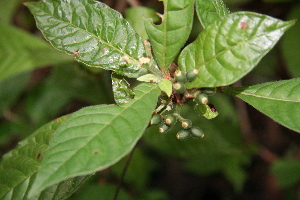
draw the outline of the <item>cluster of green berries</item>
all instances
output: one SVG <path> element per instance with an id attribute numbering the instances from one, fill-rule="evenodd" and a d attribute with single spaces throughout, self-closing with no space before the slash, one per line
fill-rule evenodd
<path id="1" fill-rule="evenodd" d="M 208 106 L 208 96 L 213 94 L 216 92 L 216 88 L 208 88 L 190 89 L 186 89 L 185 82 L 190 82 L 195 80 L 198 76 L 199 70 L 195 69 L 191 69 L 185 73 L 177 69 L 173 74 L 173 94 L 169 97 L 163 93 L 161 95 L 158 101 L 158 105 L 150 121 L 150 125 L 157 125 L 160 127 L 158 129 L 160 133 L 167 133 L 171 128 L 174 125 L 179 121 L 180 121 L 182 129 L 175 136 L 180 140 L 185 140 L 192 136 L 194 138 L 199 139 L 204 137 L 203 131 L 198 127 L 192 127 L 192 121 L 188 119 L 185 119 L 179 115 L 181 106 L 193 99 L 196 104 L 195 110 L 200 114 L 202 114 L 201 111 Z M 174 114 L 162 114 L 166 111 L 172 111 L 174 103 L 176 104 Z"/>
<path id="2" fill-rule="evenodd" d="M 159 114 L 156 113 L 155 115 L 154 113 L 150 121 L 150 125 L 159 125 L 159 132 L 162 133 L 166 133 L 170 130 L 172 126 L 176 124 L 177 120 L 178 117 L 181 122 L 181 125 L 183 129 L 184 130 L 180 130 L 176 135 L 176 137 L 180 140 L 185 140 L 192 136 L 197 139 L 203 138 L 204 137 L 204 133 L 203 132 L 200 128 L 192 126 L 192 121 L 188 119 L 184 119 L 177 114 L 170 114 L 163 116 Z"/>
<path id="3" fill-rule="evenodd" d="M 186 91 L 185 82 L 190 82 L 194 81 L 197 77 L 199 72 L 199 70 L 195 69 L 194 69 L 187 71 L 187 73 L 186 74 L 179 70 L 176 70 L 174 74 L 174 78 L 176 82 L 173 84 L 173 88 L 174 92 L 179 93 L 184 93 L 182 92 Z"/>

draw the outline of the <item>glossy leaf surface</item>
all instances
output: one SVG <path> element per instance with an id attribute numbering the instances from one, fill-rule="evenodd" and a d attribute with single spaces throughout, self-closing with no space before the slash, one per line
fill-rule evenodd
<path id="1" fill-rule="evenodd" d="M 8 25 L 1 24 L 0 33 L 1 37 L 0 38 L 0 81 L 22 72 L 49 65 L 54 64 L 60 63 L 72 60 L 72 58 L 62 53 L 57 51 L 51 47 L 48 43 L 38 38 L 34 37 L 25 31 L 16 28 L 12 26 Z"/>
<path id="2" fill-rule="evenodd" d="M 120 74 L 130 77 L 139 77 L 140 66 L 133 63 L 138 63 L 138 59 L 143 56 L 145 51 L 142 39 L 135 32 L 125 19 L 122 18 L 121 14 L 110 8 L 106 5 L 97 1 L 91 0 L 65 1 L 45 0 L 45 1 L 26 3 L 26 4 L 35 17 L 38 27 L 42 32 L 47 40 L 56 48 L 69 54 L 74 56 L 76 60 L 93 67 L 100 67 L 108 70 L 112 70 Z M 128 64 L 129 59 L 131 62 Z"/>
<path id="3" fill-rule="evenodd" d="M 164 14 L 162 17 L 162 23 L 159 25 L 154 25 L 151 19 L 145 19 L 145 25 L 146 31 L 148 35 L 153 48 L 156 59 L 159 66 L 163 71 L 167 71 L 168 68 L 173 60 L 187 40 L 191 30 L 192 26 L 193 16 L 193 12 L 194 0 L 164 0 Z"/>
<path id="4" fill-rule="evenodd" d="M 277 122 L 295 131 L 300 132 L 300 126 L 299 122 L 300 118 L 300 78 L 296 78 L 298 79 L 293 79 L 274 82 L 270 82 L 262 84 L 246 87 L 227 87 L 221 88 L 224 92 L 235 95 L 248 103 Z"/>
<path id="5" fill-rule="evenodd" d="M 53 121 L 45 125 L 36 131 L 31 136 L 20 142 L 16 148 L 3 156 L 0 166 L 0 199 L 10 200 L 21 199 L 28 199 L 28 192 L 35 178 L 35 176 L 40 167 L 40 163 L 44 156 L 44 152 L 48 149 L 48 145 L 55 131 L 62 123 L 66 121 L 67 117 L 65 116 Z M 66 180 L 45 189 L 40 195 L 36 195 L 29 199 L 34 200 L 38 199 L 42 200 L 59 199 L 65 199 L 78 189 L 82 182 L 88 178 L 86 175 L 81 177 L 77 177 Z"/>
<path id="6" fill-rule="evenodd" d="M 221 19 L 227 16 L 230 12 L 222 0 L 196 0 L 196 9 L 199 20 L 201 23 L 204 29 L 214 22 L 216 20 Z"/>
<path id="7" fill-rule="evenodd" d="M 251 71 L 261 59 L 276 43 L 287 29 L 294 24 L 294 21 L 285 22 L 265 15 L 247 12 L 232 13 L 224 19 L 216 21 L 200 33 L 199 37 L 191 44 L 186 47 L 182 52 L 179 58 L 179 66 L 181 70 L 185 72 L 195 68 L 200 70 L 198 77 L 195 81 L 186 84 L 187 88 L 198 87 L 212 87 L 223 86 L 231 84 L 238 80 Z"/>
<path id="8" fill-rule="evenodd" d="M 115 73 L 112 73 L 112 86 L 115 102 L 119 105 L 126 103 L 134 98 L 135 95 L 133 91 L 129 88 L 130 86 L 130 84 L 121 76 Z"/>
<path id="9" fill-rule="evenodd" d="M 50 143 L 50 149 L 46 153 L 42 163 L 41 168 L 37 175 L 36 181 L 31 189 L 31 195 L 35 195 L 45 188 L 58 182 L 74 176 L 89 174 L 106 168 L 114 164 L 127 154 L 134 146 L 143 133 L 148 124 L 158 96 L 160 92 L 156 84 L 148 84 L 144 83 L 136 87 L 134 91 L 136 94 L 135 98 L 122 106 L 110 105 L 102 105 L 87 107 L 75 112 L 63 125 L 59 127 Z"/>

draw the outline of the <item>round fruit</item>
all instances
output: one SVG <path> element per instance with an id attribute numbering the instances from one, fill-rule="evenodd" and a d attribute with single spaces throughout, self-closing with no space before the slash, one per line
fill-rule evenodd
<path id="1" fill-rule="evenodd" d="M 192 127 L 190 130 L 190 132 L 193 138 L 198 139 L 205 137 L 204 136 L 204 134 L 202 130 L 198 127 Z"/>
<path id="2" fill-rule="evenodd" d="M 167 125 L 164 123 L 162 123 L 159 127 L 159 132 L 162 133 L 167 133 L 170 129 L 171 127 Z"/>
<path id="3" fill-rule="evenodd" d="M 188 71 L 187 70 L 186 77 L 187 81 L 191 82 L 195 80 L 198 76 L 199 70 L 197 69 L 193 69 Z"/>
<path id="4" fill-rule="evenodd" d="M 171 126 L 175 124 L 177 120 L 175 116 L 173 114 L 169 114 L 165 117 L 165 121 L 166 125 Z"/>
<path id="5" fill-rule="evenodd" d="M 182 82 L 177 82 L 173 84 L 173 86 L 174 92 L 179 93 L 183 93 L 186 89 L 185 84 Z"/>
<path id="6" fill-rule="evenodd" d="M 150 125 L 158 125 L 162 122 L 162 118 L 161 115 L 157 114 L 154 114 L 151 119 L 150 121 Z"/>
<path id="7" fill-rule="evenodd" d="M 181 71 L 180 70 L 176 70 L 174 74 L 174 77 L 177 82 L 185 82 L 186 80 L 186 74 L 185 74 Z"/>
<path id="8" fill-rule="evenodd" d="M 192 121 L 188 119 L 184 119 L 186 120 L 182 120 L 181 124 L 184 129 L 188 129 L 192 127 Z"/>
<path id="9" fill-rule="evenodd" d="M 199 93 L 195 98 L 195 100 L 198 104 L 202 105 L 206 105 L 208 103 L 208 99 L 207 95 L 203 93 Z"/>
<path id="10" fill-rule="evenodd" d="M 177 139 L 182 140 L 182 141 L 187 140 L 190 136 L 190 131 L 188 130 L 180 130 L 176 135 Z"/>

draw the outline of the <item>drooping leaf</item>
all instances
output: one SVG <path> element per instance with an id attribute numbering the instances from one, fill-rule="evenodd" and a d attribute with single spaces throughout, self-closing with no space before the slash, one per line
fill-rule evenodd
<path id="1" fill-rule="evenodd" d="M 135 32 L 125 19 L 122 18 L 121 14 L 110 8 L 106 5 L 100 2 L 92 0 L 64 1 L 46 0 L 45 1 L 26 3 L 26 4 L 35 17 L 38 27 L 42 32 L 46 39 L 56 48 L 69 54 L 74 56 L 76 60 L 93 67 L 100 67 L 108 70 L 112 70 L 122 75 L 130 77 L 138 77 L 141 68 L 138 64 L 138 59 L 144 56 L 145 51 L 142 39 Z"/>
<path id="2" fill-rule="evenodd" d="M 46 152 L 36 179 L 31 189 L 30 196 L 36 195 L 45 188 L 53 184 L 71 177 L 88 174 L 107 168 L 118 161 L 128 153 L 134 146 L 143 133 L 148 124 L 153 111 L 156 104 L 157 98 L 160 92 L 156 84 L 143 83 L 136 87 L 134 91 L 136 94 L 135 98 L 127 103 L 120 106 L 114 105 L 102 105 L 87 107 L 76 112 L 61 126 L 57 130 L 50 143 L 51 148 Z"/>
<path id="3" fill-rule="evenodd" d="M 196 9 L 199 20 L 202 25 L 204 29 L 206 28 L 215 21 L 226 17 L 230 12 L 222 0 L 196 0 Z"/>
<path id="4" fill-rule="evenodd" d="M 115 73 L 112 73 L 112 86 L 115 102 L 119 105 L 124 104 L 122 103 L 127 103 L 134 98 L 135 94 L 131 89 L 129 89 L 130 84 L 121 76 Z"/>
<path id="5" fill-rule="evenodd" d="M 299 122 L 300 118 L 300 78 L 295 79 L 285 80 L 274 82 L 270 82 L 262 84 L 246 87 L 223 87 L 222 90 L 227 93 L 232 94 L 240 98 L 248 103 L 277 122 L 295 131 L 300 132 L 300 126 Z"/>
<path id="6" fill-rule="evenodd" d="M 9 25 L 1 24 L 0 33 L 1 37 L 0 38 L 0 81 L 17 74 L 22 72 L 49 65 L 56 64 L 72 60 L 72 58 L 62 53 L 57 51 L 51 47 L 48 43 L 31 35 L 25 31 L 21 30 Z"/>
<path id="7" fill-rule="evenodd" d="M 292 77 L 300 77 L 300 69 L 299 71 L 300 63 L 300 38 L 299 40 L 300 25 L 299 21 L 298 21 L 293 28 L 286 33 L 283 37 L 282 42 L 282 47 L 283 51 L 282 52 L 287 65 L 287 70 L 289 71 L 289 75 Z M 300 5 L 298 2 L 298 5 L 293 7 L 288 17 L 288 19 L 300 19 Z"/>
<path id="8" fill-rule="evenodd" d="M 179 58 L 179 68 L 185 72 L 195 68 L 200 70 L 198 77 L 195 81 L 186 84 L 187 88 L 198 87 L 211 87 L 224 86 L 233 83 L 241 78 L 252 70 L 266 53 L 275 45 L 285 31 L 294 24 L 294 21 L 289 21 L 285 22 L 268 16 L 249 12 L 239 12 L 230 14 L 226 18 L 216 21 L 205 29 L 194 42 L 186 47 L 182 52 Z"/>
<path id="9" fill-rule="evenodd" d="M 21 199 L 28 199 L 28 192 L 30 187 L 31 187 L 36 174 L 40 167 L 40 163 L 43 158 L 45 152 L 48 148 L 49 143 L 55 130 L 63 123 L 67 120 L 67 116 L 64 116 L 53 121 L 43 126 L 32 134 L 32 135 L 20 142 L 16 148 L 3 156 L 0 165 L 0 199 L 10 200 Z M 41 199 L 39 200 L 61 199 L 66 198 L 76 191 L 83 181 L 89 177 L 87 176 L 83 176 L 81 177 L 77 177 L 64 181 L 45 189 L 40 195 L 30 198 L 32 200 Z"/>
<path id="10" fill-rule="evenodd" d="M 156 59 L 159 66 L 163 71 L 167 71 L 168 68 L 173 60 L 187 40 L 190 33 L 192 27 L 193 17 L 193 12 L 194 0 L 164 0 L 164 14 L 162 17 L 162 23 L 159 25 L 154 25 L 151 19 L 145 19 L 145 27 L 151 43 L 153 47 Z"/>
<path id="11" fill-rule="evenodd" d="M 152 9 L 147 7 L 139 6 L 135 6 L 137 7 L 131 7 L 125 10 L 125 17 L 128 22 L 130 23 L 133 28 L 144 40 L 148 40 L 148 36 L 145 29 L 144 22 L 144 18 L 152 18 L 154 23 L 158 22 L 159 21 L 159 17 L 156 14 L 155 10 Z"/>

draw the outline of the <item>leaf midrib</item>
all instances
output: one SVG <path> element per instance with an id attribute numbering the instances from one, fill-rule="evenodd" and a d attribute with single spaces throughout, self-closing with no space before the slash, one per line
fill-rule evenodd
<path id="1" fill-rule="evenodd" d="M 289 102 L 300 103 L 300 101 L 285 99 L 271 97 L 259 95 L 257 94 L 245 92 L 233 90 L 228 88 L 226 90 L 230 92 L 236 93 L 237 95 L 240 94 L 247 96 L 251 96 L 264 99 L 279 101 Z"/>

